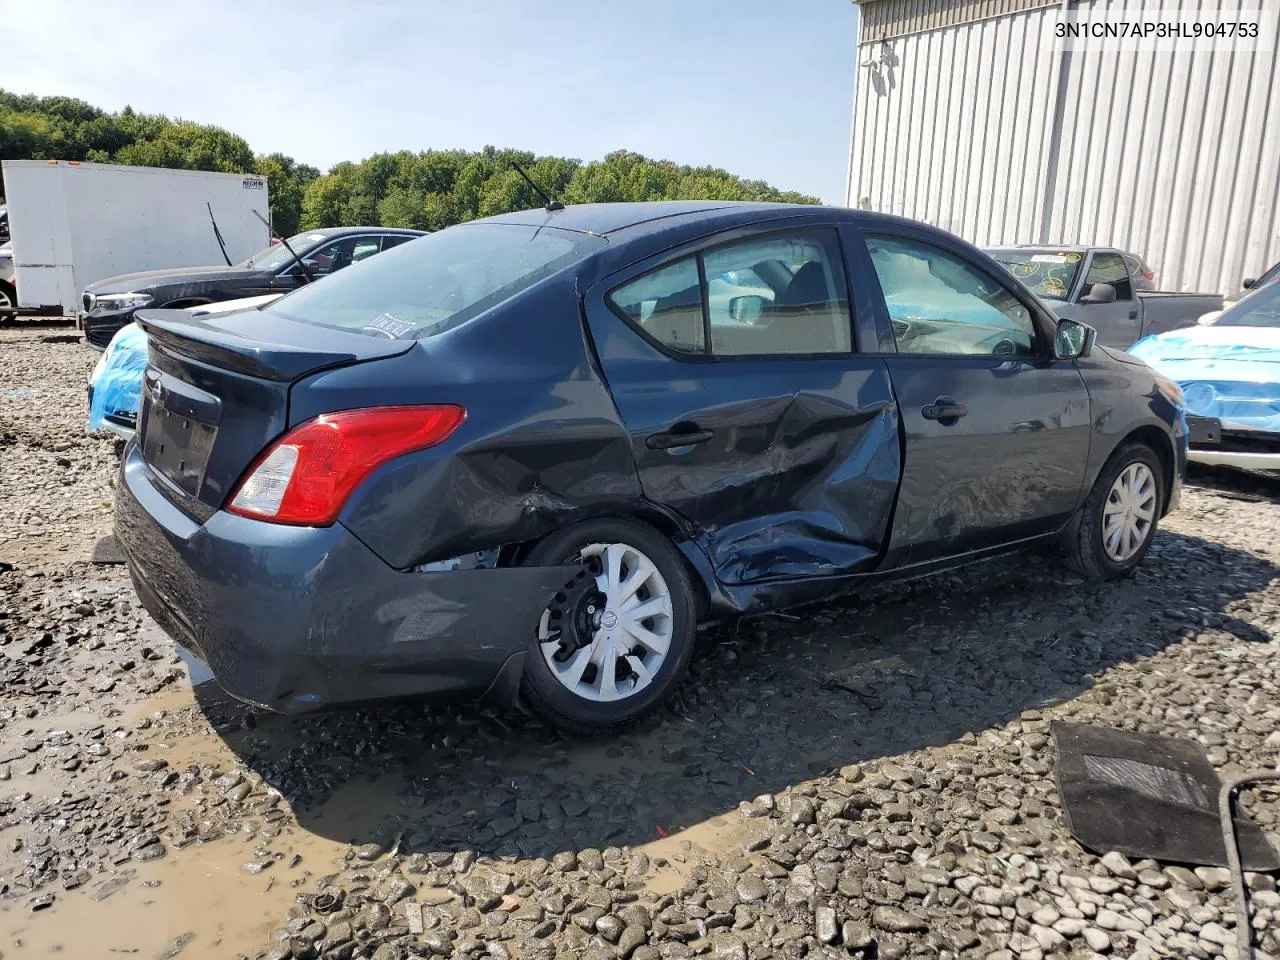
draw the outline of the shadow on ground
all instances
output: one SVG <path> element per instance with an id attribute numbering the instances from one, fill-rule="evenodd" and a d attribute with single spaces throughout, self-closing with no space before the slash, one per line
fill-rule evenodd
<path id="1" fill-rule="evenodd" d="M 495 856 L 548 856 L 561 850 L 645 843 L 735 808 L 741 800 L 776 791 L 847 764 L 948 743 L 1082 693 L 1106 669 L 1154 654 L 1192 630 L 1214 625 L 1247 641 L 1268 639 L 1262 630 L 1224 614 L 1230 602 L 1266 586 L 1278 569 L 1250 553 L 1178 534 L 1162 533 L 1134 580 L 1103 585 L 1081 582 L 1048 556 L 1024 555 L 948 575 L 876 590 L 870 596 L 804 609 L 795 615 L 729 623 L 705 631 L 690 675 L 671 708 L 643 728 L 610 740 L 570 741 L 518 713 L 496 715 L 471 707 L 431 710 L 418 705 L 398 705 L 293 719 L 247 714 L 214 694 L 211 683 L 196 688 L 202 707 L 236 753 L 287 796 L 303 828 L 338 841 L 386 843 L 401 835 L 409 852 L 468 849 Z"/>

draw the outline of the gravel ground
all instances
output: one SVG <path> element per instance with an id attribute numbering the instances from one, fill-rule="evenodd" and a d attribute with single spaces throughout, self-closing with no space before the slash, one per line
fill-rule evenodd
<path id="1" fill-rule="evenodd" d="M 672 709 L 647 726 L 607 742 L 566 741 L 519 713 L 490 714 L 472 706 L 403 705 L 290 720 L 254 713 L 224 699 L 141 612 L 121 568 L 88 564 L 89 548 L 110 527 L 111 442 L 84 436 L 84 377 L 97 356 L 56 328 L 0 330 L 5 369 L 0 414 L 0 957 L 72 956 L 406 959 L 410 956 L 760 960 L 771 957 L 976 957 L 1024 960 L 1074 956 L 1230 957 L 1235 918 L 1226 872 L 1089 854 L 1069 837 L 1055 789 L 1049 723 L 1056 718 L 1185 737 L 1204 745 L 1223 778 L 1280 761 L 1280 660 L 1273 642 L 1280 625 L 1280 488 L 1248 478 L 1198 477 L 1133 580 L 1100 586 L 1080 582 L 1049 556 L 1026 555 L 812 609 L 709 628 Z M 1271 876 L 1250 877 L 1260 949 L 1280 956 L 1280 895 Z M 1246 794 L 1255 821 L 1276 835 L 1277 806 Z"/>

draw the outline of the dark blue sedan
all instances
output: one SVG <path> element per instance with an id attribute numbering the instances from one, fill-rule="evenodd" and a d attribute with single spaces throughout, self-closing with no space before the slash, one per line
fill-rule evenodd
<path id="1" fill-rule="evenodd" d="M 364 262 L 258 310 L 193 320 L 186 312 L 143 311 L 150 353 L 138 434 L 123 458 L 116 529 L 142 602 L 175 639 L 202 655 L 231 694 L 285 714 L 378 697 L 469 692 L 524 700 L 553 723 L 577 732 L 613 729 L 660 705 L 682 679 L 700 618 L 770 610 L 829 597 L 878 578 L 910 576 L 1053 540 L 1079 572 L 1093 578 L 1125 577 L 1145 556 L 1160 518 L 1176 503 L 1187 453 L 1178 387 L 1139 361 L 1096 345 L 1088 326 L 1058 319 L 989 257 L 938 229 L 869 212 L 789 205 L 672 202 L 526 211 L 452 227 Z"/>

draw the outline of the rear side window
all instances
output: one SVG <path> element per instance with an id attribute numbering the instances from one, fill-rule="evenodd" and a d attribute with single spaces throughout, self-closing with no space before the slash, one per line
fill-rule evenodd
<path id="1" fill-rule="evenodd" d="M 1093 255 L 1084 283 L 1083 294 L 1087 295 L 1094 284 L 1109 284 L 1115 288 L 1117 300 L 1131 300 L 1133 295 L 1128 272 L 1123 257 L 1115 253 L 1100 252 Z"/>
<path id="2" fill-rule="evenodd" d="M 475 223 L 456 226 L 425 236 L 336 272 L 315 285 L 308 285 L 265 308 L 268 312 L 316 325 L 390 337 L 419 339 L 442 333 L 517 294 L 541 280 L 581 260 L 608 243 L 604 238 L 569 230 L 504 223 Z"/>
<path id="3" fill-rule="evenodd" d="M 674 353 L 727 358 L 755 356 L 796 356 L 851 352 L 851 319 L 839 245 L 831 231 L 805 231 L 753 238 L 716 248 L 664 266 L 614 289 L 608 299 L 613 308 L 648 336 Z"/>
<path id="4" fill-rule="evenodd" d="M 701 354 L 705 353 L 704 320 L 697 260 L 691 257 L 658 269 L 616 289 L 610 296 L 611 303 L 639 328 L 673 351 L 688 354 Z"/>

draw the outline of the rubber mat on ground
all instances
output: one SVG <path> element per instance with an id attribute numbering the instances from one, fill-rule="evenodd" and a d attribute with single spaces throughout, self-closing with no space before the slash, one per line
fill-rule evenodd
<path id="1" fill-rule="evenodd" d="M 108 535 L 98 540 L 93 547 L 90 559 L 91 563 L 103 565 L 114 564 L 123 564 L 126 560 L 113 535 Z"/>
<path id="2" fill-rule="evenodd" d="M 1086 848 L 1099 854 L 1114 850 L 1133 858 L 1151 858 L 1165 862 L 1226 867 L 1226 854 L 1218 812 L 1218 793 L 1222 785 L 1202 747 L 1192 741 L 1096 726 L 1054 722 L 1051 727 L 1057 754 L 1057 783 L 1068 826 L 1074 837 Z M 1236 826 L 1241 858 L 1246 870 L 1269 871 L 1280 868 L 1280 861 L 1263 832 L 1237 809 Z"/>

